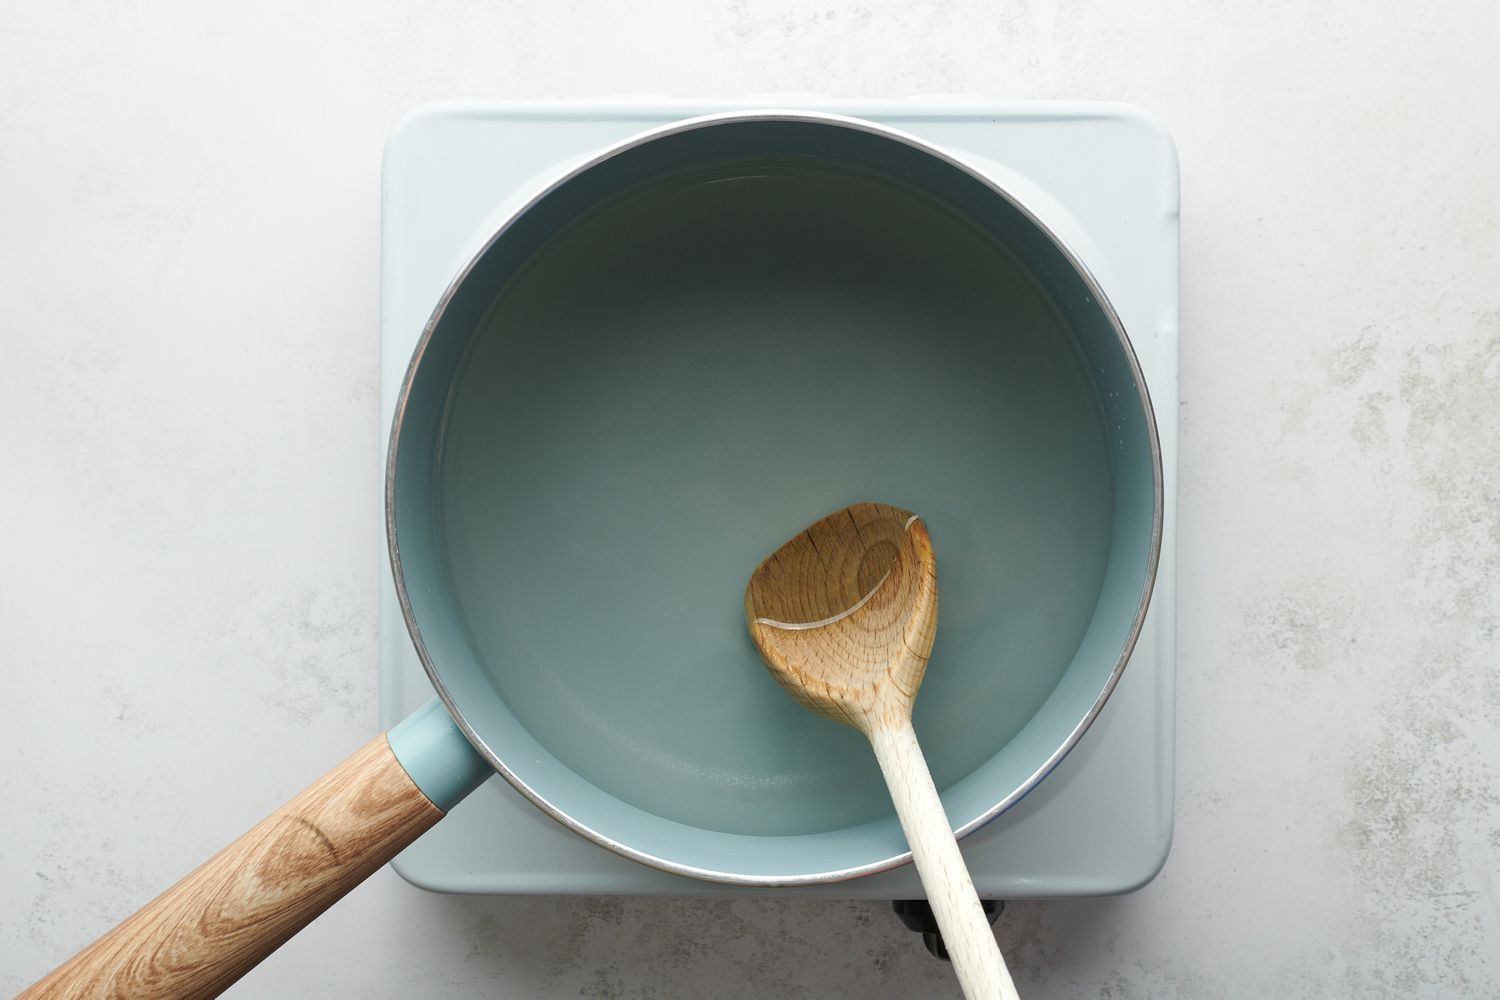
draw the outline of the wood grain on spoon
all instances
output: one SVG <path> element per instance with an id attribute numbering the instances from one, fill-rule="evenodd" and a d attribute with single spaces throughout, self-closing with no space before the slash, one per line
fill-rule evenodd
<path id="1" fill-rule="evenodd" d="M 815 523 L 778 550 L 755 571 L 746 590 L 746 613 L 752 635 L 774 677 L 798 700 L 816 712 L 869 733 L 885 717 L 907 717 L 925 671 L 937 624 L 937 583 L 930 539 L 922 522 L 908 511 L 864 502 L 842 510 Z M 913 550 L 909 559 L 899 558 L 904 548 Z"/>
<path id="2" fill-rule="evenodd" d="M 968 998 L 1010 998 L 1016 995 L 912 728 L 910 712 L 927 668 L 939 618 L 935 556 L 926 525 L 909 510 L 862 502 L 823 518 L 785 544 L 755 570 L 746 589 L 745 610 L 750 633 L 775 679 L 806 707 L 862 731 L 871 742 L 964 993 Z"/>

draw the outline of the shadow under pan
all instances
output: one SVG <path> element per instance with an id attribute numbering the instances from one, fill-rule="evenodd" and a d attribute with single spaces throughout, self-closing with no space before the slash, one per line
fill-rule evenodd
<path id="1" fill-rule="evenodd" d="M 1035 713 L 1066 671 L 1095 612 L 1110 552 L 1113 490 L 1103 411 L 1070 330 L 1025 266 L 990 236 L 935 199 L 877 173 L 807 158 L 731 159 L 657 179 L 618 195 L 563 226 L 507 283 L 477 329 L 446 404 L 439 457 L 438 535 L 461 623 L 494 689 L 540 745 L 588 782 L 636 807 L 686 825 L 739 834 L 784 835 L 844 829 L 892 814 L 888 796 L 864 737 L 803 710 L 771 679 L 745 633 L 742 592 L 754 566 L 804 526 L 846 504 L 869 499 L 919 512 L 936 545 L 942 608 L 934 653 L 914 716 L 939 788 L 953 784 L 996 755 Z"/>

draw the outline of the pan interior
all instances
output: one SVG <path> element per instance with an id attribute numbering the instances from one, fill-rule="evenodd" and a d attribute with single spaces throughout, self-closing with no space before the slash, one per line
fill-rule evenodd
<path id="1" fill-rule="evenodd" d="M 544 749 L 596 787 L 642 810 L 694 827 L 757 836 L 840 830 L 891 815 L 890 802 L 864 737 L 803 710 L 771 679 L 746 635 L 742 599 L 748 575 L 768 554 L 813 520 L 855 501 L 874 500 L 919 512 L 931 529 L 937 555 L 942 610 L 934 653 L 914 714 L 938 787 L 950 786 L 995 756 L 1035 713 L 1068 669 L 1098 603 L 1111 545 L 1112 483 L 1102 407 L 1068 327 L 1027 269 L 1003 246 L 939 202 L 892 178 L 828 161 L 790 157 L 732 159 L 658 178 L 605 202 L 558 231 L 506 285 L 477 329 L 447 404 L 439 457 L 439 543 L 463 628 L 495 691 Z"/>

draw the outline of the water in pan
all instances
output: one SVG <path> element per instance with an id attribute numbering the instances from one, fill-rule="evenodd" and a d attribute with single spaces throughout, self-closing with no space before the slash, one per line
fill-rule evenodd
<path id="1" fill-rule="evenodd" d="M 941 600 L 939 632 L 914 719 L 940 788 L 997 753 L 1042 703 L 1068 665 L 1097 601 L 1109 545 L 1110 483 L 1105 441 L 1093 390 L 1064 325 L 1029 274 L 1006 250 L 922 195 L 876 175 L 805 161 L 771 160 L 719 165 L 662 180 L 605 204 L 552 239 L 496 302 L 453 389 L 440 463 L 445 551 L 464 623 L 499 692 L 542 745 L 597 786 L 641 808 L 695 826 L 754 835 L 841 829 L 891 812 L 871 751 L 858 733 L 804 711 L 770 678 L 746 634 L 742 594 L 751 570 L 807 523 L 855 501 L 873 500 L 920 512 L 936 542 Z"/>

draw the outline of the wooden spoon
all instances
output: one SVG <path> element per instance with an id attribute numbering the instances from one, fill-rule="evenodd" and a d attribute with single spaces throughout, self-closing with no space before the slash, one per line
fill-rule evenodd
<path id="1" fill-rule="evenodd" d="M 750 633 L 775 679 L 807 708 L 862 731 L 871 742 L 965 996 L 971 1000 L 1017 996 L 971 880 L 912 727 L 911 709 L 927 665 L 937 625 L 937 581 L 932 542 L 922 521 L 912 512 L 863 502 L 836 512 L 812 525 L 776 551 L 751 576 L 744 601 Z"/>

